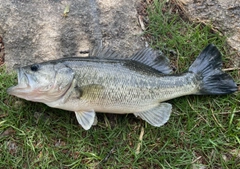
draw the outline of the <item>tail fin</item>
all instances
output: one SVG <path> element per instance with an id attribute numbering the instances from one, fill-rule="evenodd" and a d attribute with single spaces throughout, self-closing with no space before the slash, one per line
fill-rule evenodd
<path id="1" fill-rule="evenodd" d="M 199 77 L 202 82 L 200 86 L 200 89 L 198 94 L 227 94 L 232 93 L 238 90 L 238 88 L 231 76 L 221 70 L 222 66 L 221 54 L 217 48 L 213 45 L 209 44 L 201 53 L 191 66 L 190 65 L 189 71 L 199 75 Z"/>

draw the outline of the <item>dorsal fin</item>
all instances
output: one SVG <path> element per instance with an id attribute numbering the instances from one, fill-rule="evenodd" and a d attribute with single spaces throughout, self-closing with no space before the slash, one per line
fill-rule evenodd
<path id="1" fill-rule="evenodd" d="M 122 55 L 119 53 L 111 49 L 112 48 L 104 47 L 104 48 L 96 46 L 97 47 L 95 47 L 90 51 L 89 56 L 92 57 L 105 58 L 122 59 L 126 58 L 125 59 L 129 57 Z"/>
<path id="2" fill-rule="evenodd" d="M 121 59 L 128 59 L 139 62 L 143 64 L 147 65 L 159 71 L 164 74 L 169 74 L 173 71 L 172 70 L 169 65 L 169 59 L 160 51 L 153 50 L 152 48 L 146 48 L 141 50 L 134 54 L 130 57 L 128 57 L 124 55 L 119 54 L 118 52 L 114 51 L 109 48 L 105 47 L 106 48 L 99 47 L 95 47 L 90 51 L 89 56 L 92 57 L 102 58 Z"/>
<path id="3" fill-rule="evenodd" d="M 165 74 L 169 74 L 173 71 L 172 70 L 169 63 L 169 59 L 160 51 L 154 50 L 151 48 L 146 48 L 139 51 L 130 57 L 131 59 L 139 62 L 149 66 Z"/>

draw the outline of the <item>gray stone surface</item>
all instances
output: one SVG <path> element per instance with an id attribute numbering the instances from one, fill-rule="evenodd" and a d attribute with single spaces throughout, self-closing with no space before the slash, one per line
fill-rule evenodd
<path id="1" fill-rule="evenodd" d="M 144 46 L 144 42 L 141 36 L 142 32 L 138 23 L 136 7 L 140 0 L 55 0 L 14 0 L 8 1 L 4 0 L 0 0 L 0 34 L 3 38 L 5 49 L 5 61 L 8 68 L 12 68 L 14 64 L 24 65 L 36 62 L 70 56 L 81 56 L 95 45 L 109 46 L 125 54 L 129 53 L 130 54 Z M 70 10 L 67 17 L 63 16 L 64 10 L 68 4 Z"/>
<path id="2" fill-rule="evenodd" d="M 234 59 L 235 59 L 235 66 L 240 66 L 240 11 L 240 0 L 193 0 L 195 1 L 189 0 L 178 0 L 180 3 L 181 1 L 184 6 L 183 7 L 185 10 L 189 18 L 194 21 L 201 22 L 209 24 L 212 24 L 213 28 L 227 36 L 227 40 L 229 44 L 232 48 L 236 49 L 238 53 Z"/>

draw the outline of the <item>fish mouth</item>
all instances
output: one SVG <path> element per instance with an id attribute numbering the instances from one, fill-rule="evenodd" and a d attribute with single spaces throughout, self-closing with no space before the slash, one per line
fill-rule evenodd
<path id="1" fill-rule="evenodd" d="M 31 87 L 29 83 L 29 79 L 27 75 L 22 68 L 18 68 L 17 71 L 18 84 L 15 86 L 11 87 L 7 89 L 7 93 L 11 95 L 19 96 L 19 94 L 25 93 L 31 89 Z"/>

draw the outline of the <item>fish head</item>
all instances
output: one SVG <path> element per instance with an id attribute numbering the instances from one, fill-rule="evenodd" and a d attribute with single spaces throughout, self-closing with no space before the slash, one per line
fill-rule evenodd
<path id="1" fill-rule="evenodd" d="M 46 62 L 42 62 L 44 63 L 35 64 L 17 68 L 18 80 L 18 85 L 11 87 L 7 90 L 8 94 L 12 95 L 28 100 L 38 102 L 47 103 L 55 101 L 62 97 L 70 87 L 74 78 L 74 72 L 71 68 L 66 65 L 62 63 Z"/>

